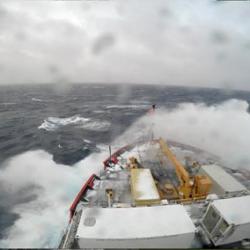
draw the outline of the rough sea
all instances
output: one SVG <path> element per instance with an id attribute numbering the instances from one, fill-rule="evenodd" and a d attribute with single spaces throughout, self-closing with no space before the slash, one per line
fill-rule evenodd
<path id="1" fill-rule="evenodd" d="M 99 155 L 107 156 L 106 150 L 113 141 L 128 130 L 135 122 L 146 114 L 152 104 L 156 104 L 157 109 L 173 110 L 183 103 L 203 104 L 207 107 L 214 106 L 233 100 L 246 103 L 250 103 L 250 92 L 201 88 L 192 88 L 143 85 L 134 85 L 85 84 L 81 85 L 72 85 L 62 88 L 58 85 L 44 85 L 0 86 L 0 247 L 56 247 L 60 238 L 62 231 L 68 220 L 67 209 L 82 183 L 83 179 L 91 170 L 93 164 L 101 166 L 103 159 Z M 83 172 L 85 167 L 89 169 L 87 173 Z"/>

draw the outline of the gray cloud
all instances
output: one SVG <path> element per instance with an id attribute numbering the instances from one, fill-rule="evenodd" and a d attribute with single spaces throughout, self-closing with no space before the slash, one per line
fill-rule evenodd
<path id="1" fill-rule="evenodd" d="M 73 1 L 36 1 L 8 1 L 0 3 L 0 64 L 5 70 L 0 73 L 0 84 L 21 83 L 60 82 L 62 78 L 70 82 L 89 82 L 158 83 L 172 85 L 182 85 L 224 87 L 226 81 L 236 88 L 250 89 L 249 82 L 250 78 L 247 67 L 250 63 L 250 56 L 248 52 L 250 21 L 250 9 L 246 8 L 247 2 L 211 4 L 211 1 L 167 1 L 163 0 L 151 1 L 94 1 L 83 2 Z"/>
<path id="2" fill-rule="evenodd" d="M 4 19 L 5 15 L 6 17 L 6 12 L 4 7 L 1 5 L 0 6 L 0 18 L 1 20 Z"/>
<path id="3" fill-rule="evenodd" d="M 92 51 L 94 54 L 98 54 L 102 52 L 110 47 L 114 46 L 115 42 L 115 38 L 112 34 L 106 33 L 107 34 L 103 34 L 95 40 L 93 44 Z"/>
<path id="4" fill-rule="evenodd" d="M 244 47 L 249 50 L 250 50 L 250 41 L 246 41 L 248 42 L 245 42 Z"/>
<path id="5" fill-rule="evenodd" d="M 214 43 L 223 44 L 227 43 L 230 40 L 227 34 L 222 31 L 216 30 L 214 30 L 211 35 L 212 40 Z"/>

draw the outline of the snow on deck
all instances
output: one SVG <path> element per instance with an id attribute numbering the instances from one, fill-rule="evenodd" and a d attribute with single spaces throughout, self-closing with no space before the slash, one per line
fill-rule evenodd
<path id="1" fill-rule="evenodd" d="M 222 167 L 212 164 L 214 165 L 205 165 L 201 167 L 201 171 L 205 172 L 205 174 L 209 176 L 212 180 L 214 184 L 218 185 L 224 192 L 230 192 L 245 191 L 246 189 L 247 188 L 243 185 L 232 176 L 225 171 Z"/>
<path id="2" fill-rule="evenodd" d="M 138 194 L 137 199 L 141 199 L 145 200 L 145 199 L 149 200 L 150 199 L 158 199 L 160 198 L 156 188 L 155 185 L 150 169 L 141 169 L 138 171 L 137 180 L 137 190 Z"/>
<path id="3" fill-rule="evenodd" d="M 250 195 L 247 196 L 237 197 L 227 199 L 215 200 L 212 204 L 226 221 L 231 224 L 232 223 L 236 225 L 250 223 L 250 215 L 249 211 L 250 205 Z"/>
<path id="4" fill-rule="evenodd" d="M 153 178 L 150 169 L 131 169 L 131 185 L 133 197 L 136 201 L 147 200 L 160 200 L 160 197 Z"/>
<path id="5" fill-rule="evenodd" d="M 187 234 L 194 234 L 195 230 L 195 226 L 182 205 L 169 205 L 165 206 L 162 206 L 126 208 L 84 208 L 77 232 L 78 237 L 84 239 L 101 239 L 105 240 L 112 239 L 127 239 L 146 238 L 163 237 Z"/>

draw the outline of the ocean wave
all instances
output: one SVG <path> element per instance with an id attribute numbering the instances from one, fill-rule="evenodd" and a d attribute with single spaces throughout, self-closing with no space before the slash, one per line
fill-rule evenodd
<path id="1" fill-rule="evenodd" d="M 44 100 L 37 98 L 33 98 L 30 100 L 37 102 L 44 102 Z"/>
<path id="2" fill-rule="evenodd" d="M 2 102 L 4 103 L 0 103 L 0 105 L 8 106 L 11 105 L 16 105 L 16 103 L 14 102 Z"/>
<path id="3" fill-rule="evenodd" d="M 105 113 L 109 113 L 111 111 L 107 110 L 94 110 L 93 113 L 100 114 Z"/>
<path id="4" fill-rule="evenodd" d="M 88 144 L 91 144 L 93 142 L 89 141 L 91 140 L 83 139 L 84 142 Z"/>
<path id="5" fill-rule="evenodd" d="M 34 102 L 43 102 L 47 103 L 54 102 L 53 100 L 49 99 L 42 99 L 33 97 L 33 98 L 30 99 Z"/>
<path id="6" fill-rule="evenodd" d="M 129 102 L 133 105 L 150 105 L 148 106 L 152 105 L 151 102 L 150 102 L 146 100 L 132 100 Z"/>
<path id="7" fill-rule="evenodd" d="M 83 124 L 90 120 L 89 118 L 84 118 L 77 115 L 66 118 L 50 117 L 49 117 L 46 119 L 44 121 L 38 128 L 39 129 L 43 129 L 49 131 L 54 131 L 60 127 L 73 124 L 77 125 L 78 124 Z"/>
<path id="8" fill-rule="evenodd" d="M 137 105 L 134 104 L 130 105 L 108 105 L 107 104 L 106 109 L 148 109 L 150 108 L 149 105 L 141 104 L 143 105 Z"/>
<path id="9" fill-rule="evenodd" d="M 77 125 L 78 127 L 93 131 L 107 131 L 111 125 L 110 122 L 106 121 L 93 120 L 89 118 L 86 118 L 76 115 L 67 118 L 49 117 L 43 121 L 43 123 L 37 128 L 39 129 L 43 129 L 47 131 L 54 131 L 61 127 L 69 125 Z"/>
<path id="10" fill-rule="evenodd" d="M 68 221 L 68 208 L 84 182 L 94 173 L 98 175 L 102 168 L 102 164 L 96 164 L 96 162 L 101 162 L 106 156 L 108 152 L 94 153 L 77 163 L 72 167 L 65 165 L 54 163 L 52 155 L 42 150 L 29 151 L 11 158 L 0 172 L 1 194 L 6 198 L 1 201 L 1 205 L 8 206 L 8 211 L 19 216 L 10 227 L 6 230 L 6 237 L 0 239 L 0 248 L 57 248 L 61 239 L 61 232 L 66 228 Z M 19 202 L 31 196 L 34 198 L 25 202 Z"/>
<path id="11" fill-rule="evenodd" d="M 110 122 L 106 121 L 90 121 L 92 122 L 88 122 L 82 125 L 81 127 L 87 130 L 96 131 L 101 131 L 99 132 L 106 131 L 110 128 L 111 125 Z"/>

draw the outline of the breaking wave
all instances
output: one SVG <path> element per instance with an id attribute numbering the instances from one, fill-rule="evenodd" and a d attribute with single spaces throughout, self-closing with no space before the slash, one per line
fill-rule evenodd
<path id="1" fill-rule="evenodd" d="M 77 115 L 71 117 L 65 118 L 52 117 L 48 117 L 38 128 L 39 129 L 43 129 L 47 131 L 54 131 L 61 127 L 69 125 L 76 125 L 87 130 L 96 131 L 104 131 L 108 130 L 111 124 L 107 121 L 91 120 L 93 119 L 81 117 Z"/>
<path id="2" fill-rule="evenodd" d="M 129 102 L 133 105 L 144 105 L 151 106 L 152 104 L 152 103 L 146 100 L 132 100 Z"/>
<path id="3" fill-rule="evenodd" d="M 107 104 L 106 109 L 148 109 L 149 107 L 149 105 L 144 104 L 138 105 L 132 104 L 130 105 L 108 105 Z"/>
<path id="4" fill-rule="evenodd" d="M 2 102 L 4 103 L 0 103 L 0 105 L 8 106 L 11 105 L 16 105 L 16 103 L 14 102 Z"/>
<path id="5" fill-rule="evenodd" d="M 10 213 L 14 213 L 19 215 L 19 219 L 16 220 L 13 225 L 8 229 L 7 236 L 0 241 L 0 248 L 57 248 L 63 232 L 67 225 L 69 217 L 68 210 L 71 203 L 83 184 L 91 174 L 96 173 L 97 175 L 102 167 L 101 161 L 107 156 L 106 152 L 97 153 L 93 154 L 71 167 L 64 165 L 56 164 L 52 159 L 53 156 L 42 150 L 31 151 L 12 157 L 0 172 L 0 179 L 1 195 L 5 198 L 1 200 L 1 206 L 7 206 Z M 22 202 L 10 206 L 11 202 L 16 202 L 10 200 L 22 200 L 30 195 L 34 198 L 29 201 Z"/>
<path id="6" fill-rule="evenodd" d="M 37 98 L 32 98 L 32 101 L 39 102 L 44 102 L 44 100 Z"/>
<path id="7" fill-rule="evenodd" d="M 99 114 L 108 113 L 111 111 L 107 110 L 94 110 L 93 113 Z"/>
<path id="8" fill-rule="evenodd" d="M 49 117 L 45 120 L 44 121 L 38 128 L 39 129 L 43 129 L 49 131 L 54 131 L 60 127 L 72 124 L 83 124 L 90 120 L 89 118 L 84 118 L 77 115 L 66 118 L 50 117 Z"/>
<path id="9" fill-rule="evenodd" d="M 121 141 L 131 142 L 131 137 L 134 140 L 147 136 L 149 139 L 151 130 L 156 138 L 161 137 L 174 140 L 203 149 L 220 157 L 226 165 L 232 168 L 249 168 L 250 164 L 250 156 L 249 152 L 250 144 L 250 122 L 249 105 L 247 101 L 232 99 L 219 104 L 209 106 L 203 103 L 196 104 L 190 103 L 183 103 L 177 106 L 177 108 L 171 110 L 165 109 L 159 109 L 152 115 L 147 115 L 140 119 L 135 123 L 119 138 L 116 139 L 118 143 Z"/>
<path id="10" fill-rule="evenodd" d="M 111 125 L 110 122 L 106 121 L 91 121 L 93 122 L 88 122 L 81 126 L 83 128 L 87 130 L 96 131 L 107 131 Z"/>
<path id="11" fill-rule="evenodd" d="M 89 141 L 91 140 L 83 139 L 84 142 L 88 144 L 91 144 L 93 142 Z"/>

